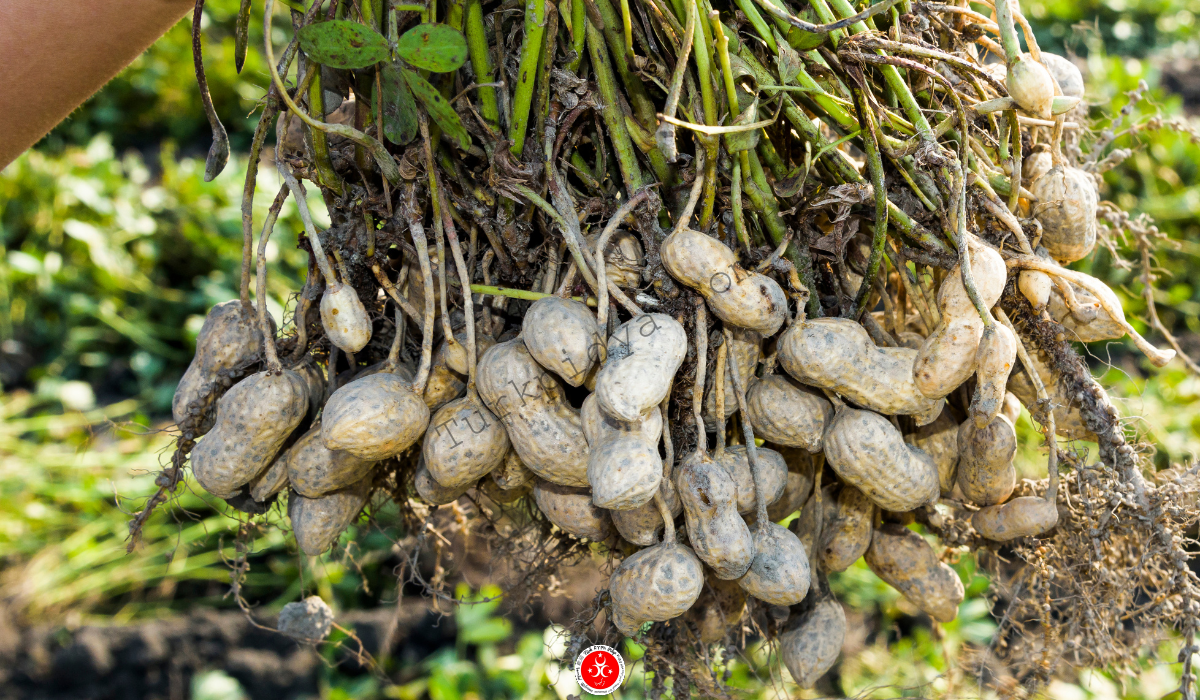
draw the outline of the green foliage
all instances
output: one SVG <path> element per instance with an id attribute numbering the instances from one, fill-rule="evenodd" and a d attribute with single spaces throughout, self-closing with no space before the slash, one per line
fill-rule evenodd
<path id="1" fill-rule="evenodd" d="M 384 135 L 391 142 L 403 146 L 416 138 L 419 128 L 416 112 L 416 104 L 404 76 L 409 71 L 397 62 L 386 65 L 381 72 L 381 84 L 383 100 L 382 112 Z"/>
<path id="2" fill-rule="evenodd" d="M 404 70 L 403 75 L 408 86 L 425 107 L 428 112 L 440 128 L 464 150 L 470 147 L 470 137 L 463 126 L 457 113 L 443 95 L 420 75 L 414 71 Z"/>
<path id="3" fill-rule="evenodd" d="M 385 60 L 389 53 L 389 47 L 386 39 L 376 31 L 360 23 L 346 20 L 333 20 L 306 25 L 298 33 L 300 48 L 315 62 L 334 68 L 355 70 L 372 66 Z"/>
<path id="4" fill-rule="evenodd" d="M 439 24 L 421 24 L 411 29 L 399 38 L 397 45 L 397 54 L 403 59 L 417 68 L 437 72 L 451 72 L 462 66 L 467 57 L 468 50 L 465 38 L 460 32 L 447 25 Z"/>

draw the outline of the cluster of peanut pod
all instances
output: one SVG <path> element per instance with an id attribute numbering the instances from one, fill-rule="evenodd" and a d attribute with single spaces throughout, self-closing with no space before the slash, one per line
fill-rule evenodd
<path id="1" fill-rule="evenodd" d="M 1129 336 L 1157 367 L 1172 359 L 1139 336 L 1104 282 L 1065 266 L 1090 254 L 1097 242 L 1097 157 L 1079 149 L 1084 79 L 1073 63 L 1036 47 L 1022 53 L 1015 27 L 1029 28 L 1015 3 L 996 1 L 990 18 L 966 7 L 887 1 L 859 10 L 844 0 L 795 9 L 780 1 L 736 2 L 736 11 L 713 9 L 706 0 L 530 2 L 522 32 L 476 2 L 423 10 L 370 1 L 355 11 L 336 1 L 292 13 L 295 27 L 354 22 L 393 40 L 391 64 L 335 71 L 316 40 L 293 42 L 274 75 L 266 111 L 278 110 L 276 164 L 285 180 L 258 241 L 258 310 L 249 301 L 252 231 L 248 221 L 242 297 L 211 309 L 173 405 L 197 484 L 244 511 L 261 513 L 282 495 L 299 549 L 316 556 L 332 548 L 396 465 L 411 465 L 411 498 L 435 507 L 467 498 L 533 506 L 561 532 L 624 554 L 608 582 L 608 620 L 631 637 L 657 622 L 684 625 L 699 643 L 717 642 L 745 618 L 748 597 L 790 609 L 778 641 L 794 681 L 809 687 L 831 667 L 840 651 L 846 620 L 825 579 L 864 557 L 869 568 L 935 621 L 954 620 L 965 589 L 926 537 L 906 526 L 940 509 L 964 517 L 982 541 L 1003 542 L 1046 534 L 1059 523 L 1056 438 L 1093 438 L 1049 365 L 1023 341 L 1000 302 L 1007 286 L 1029 302 L 1020 312 L 1052 320 L 1081 342 Z M 265 307 L 265 245 L 287 196 L 298 202 L 311 262 L 292 330 L 280 337 Z M 1040 423 L 1050 449 L 1042 495 L 1016 497 L 1016 419 L 1024 405 Z M 447 25 L 465 33 L 472 61 L 422 58 L 409 36 Z M 389 67 L 406 72 L 413 128 L 401 136 L 385 78 Z M 318 232 L 307 209 L 302 178 L 321 188 L 334 225 Z M 416 72 L 425 60 L 445 73 L 442 102 L 426 97 Z M 302 85 L 292 90 L 280 76 L 295 58 Z"/>

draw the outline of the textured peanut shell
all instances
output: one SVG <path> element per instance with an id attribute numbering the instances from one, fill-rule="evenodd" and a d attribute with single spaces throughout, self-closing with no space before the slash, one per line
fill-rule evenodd
<path id="1" fill-rule="evenodd" d="M 875 531 L 864 559 L 872 572 L 903 595 L 918 608 L 940 622 L 950 622 L 957 616 L 958 608 L 964 597 L 963 585 L 957 573 L 947 565 L 941 562 L 932 547 L 918 534 L 897 523 L 885 523 Z"/>
<path id="2" fill-rule="evenodd" d="M 1049 303 L 1052 292 L 1053 282 L 1047 273 L 1035 270 L 1024 270 L 1019 273 L 1018 280 L 1018 288 L 1036 311 L 1043 308 Z"/>
<path id="3" fill-rule="evenodd" d="M 703 295 L 716 316 L 726 323 L 756 331 L 767 337 L 775 334 L 787 318 L 787 301 L 782 289 L 774 280 L 758 273 L 741 268 L 733 251 L 713 237 L 688 229 L 680 229 L 669 236 L 661 245 L 660 252 L 663 266 L 672 277 Z"/>
<path id="4" fill-rule="evenodd" d="M 432 358 L 430 372 L 423 395 L 423 399 L 430 411 L 435 411 L 451 401 L 462 396 L 466 388 L 465 378 L 448 366 L 448 352 L 447 344 L 443 342 L 437 349 Z"/>
<path id="5" fill-rule="evenodd" d="M 1062 56 L 1044 51 L 1041 51 L 1041 61 L 1048 71 L 1055 79 L 1063 96 L 1083 98 L 1085 85 L 1081 70 L 1073 62 Z"/>
<path id="6" fill-rule="evenodd" d="M 1005 397 L 1004 405 L 1002 409 L 1001 414 L 1008 418 L 1010 422 L 1015 426 L 1021 412 L 1022 405 L 1019 399 L 1011 391 L 1007 391 Z"/>
<path id="7" fill-rule="evenodd" d="M 736 362 L 743 387 L 747 386 L 762 356 L 762 336 L 757 332 L 736 327 L 732 333 L 733 338 L 728 355 L 728 362 Z M 703 416 L 707 428 L 715 431 L 717 427 L 715 386 L 716 372 L 712 371 L 707 375 L 703 409 Z M 739 406 L 731 375 L 726 371 L 724 378 L 724 417 L 727 419 L 737 411 Z"/>
<path id="8" fill-rule="evenodd" d="M 536 301 L 529 307 L 523 319 L 521 335 L 529 352 L 540 365 L 553 372 L 570 385 L 577 387 L 583 384 L 594 363 L 603 361 L 605 349 L 600 334 L 595 315 L 581 302 L 550 295 Z"/>
<path id="9" fill-rule="evenodd" d="M 802 448 L 813 453 L 821 451 L 824 432 L 833 416 L 833 407 L 826 397 L 811 388 L 800 385 L 789 377 L 772 374 L 752 381 L 746 397 L 747 415 L 756 436 L 784 446 Z"/>
<path id="10" fill-rule="evenodd" d="M 589 447 L 631 430 L 635 426 L 640 426 L 640 430 L 645 439 L 652 444 L 657 444 L 662 435 L 663 423 L 661 410 L 655 406 L 645 417 L 633 422 L 625 422 L 607 415 L 600 410 L 595 393 L 588 395 L 584 400 L 580 410 L 580 417 L 583 432 Z"/>
<path id="11" fill-rule="evenodd" d="M 519 456 L 512 447 L 510 442 L 510 447 L 501 465 L 491 472 L 492 479 L 501 489 L 510 490 L 514 489 L 532 481 L 535 476 L 521 461 Z"/>
<path id="12" fill-rule="evenodd" d="M 1078 307 L 1072 312 L 1056 287 L 1050 295 L 1047 309 L 1053 319 L 1068 330 L 1068 338 L 1082 342 L 1094 342 L 1122 338 L 1126 333 L 1125 328 L 1112 319 L 1102 308 L 1096 297 L 1090 292 L 1077 285 L 1071 284 Z M 1122 308 L 1118 300 L 1114 308 Z"/>
<path id="13" fill-rule="evenodd" d="M 655 501 L 653 499 L 633 510 L 614 510 L 609 513 L 618 532 L 626 541 L 639 546 L 649 546 L 658 542 L 664 527 L 663 519 Z M 672 480 L 662 479 L 659 489 L 672 517 L 677 517 L 682 511 L 682 506 Z"/>
<path id="14" fill-rule="evenodd" d="M 597 376 L 595 393 L 601 410 L 612 417 L 627 421 L 639 420 L 662 402 L 687 351 L 687 334 L 682 325 L 672 317 L 660 312 L 637 316 L 619 327 L 609 339 L 607 348 L 608 358 Z"/>
<path id="15" fill-rule="evenodd" d="M 811 474 L 805 474 L 789 471 L 787 475 L 787 480 L 783 494 L 778 500 L 768 506 L 768 519 L 772 522 L 777 522 L 802 508 L 812 488 L 812 479 Z"/>
<path id="16" fill-rule="evenodd" d="M 536 504 L 545 517 L 561 529 L 577 537 L 598 541 L 608 538 L 612 530 L 611 519 L 607 511 L 592 504 L 591 489 L 559 485 L 540 479 L 535 482 L 533 491 Z"/>
<path id="17" fill-rule="evenodd" d="M 477 368 L 477 389 L 485 404 L 503 423 L 513 447 L 524 464 L 538 476 L 548 481 L 566 486 L 587 486 L 588 445 L 584 437 L 579 413 L 567 403 L 561 384 L 532 358 L 522 340 L 518 338 L 494 345 L 482 357 Z"/>
<path id="18" fill-rule="evenodd" d="M 836 504 L 837 484 L 827 484 L 819 490 L 814 489 L 801 510 L 799 517 L 790 524 L 789 528 L 797 535 L 805 549 L 810 555 L 810 571 L 817 571 L 820 566 L 820 558 L 816 556 L 819 549 L 821 535 L 824 523 L 827 518 L 827 513 L 831 517 Z"/>
<path id="19" fill-rule="evenodd" d="M 310 357 L 298 365 L 294 369 L 304 380 L 308 390 L 309 403 L 308 416 L 311 420 L 315 420 L 323 407 L 328 395 L 328 382 L 324 371 Z"/>
<path id="20" fill-rule="evenodd" d="M 1012 332 L 1005 326 L 994 322 L 990 328 L 985 329 L 976 354 L 976 389 L 969 408 L 969 412 L 977 427 L 983 427 L 1002 412 L 1007 391 L 1007 381 L 1016 361 L 1016 340 Z"/>
<path id="21" fill-rule="evenodd" d="M 741 513 L 752 513 L 757 507 L 755 482 L 745 446 L 741 445 L 729 446 L 717 461 L 734 479 L 737 489 L 737 510 Z M 756 451 L 760 474 L 768 506 L 778 500 L 782 495 L 787 482 L 787 465 L 780 453 L 761 446 Z"/>
<path id="22" fill-rule="evenodd" d="M 972 525 L 979 534 L 988 539 L 998 541 L 1007 541 L 1021 537 L 1034 536 L 1046 533 L 1057 525 L 1059 516 L 1057 507 L 1055 503 L 1039 497 L 1026 496 L 1013 499 L 1005 504 L 983 508 L 972 515 Z"/>
<path id="23" fill-rule="evenodd" d="M 689 539 L 695 552 L 715 573 L 717 577 L 727 580 L 741 578 L 749 568 L 754 555 L 754 542 L 748 527 L 737 511 L 737 484 L 727 471 L 702 453 L 696 452 L 685 458 L 675 477 L 677 490 L 683 506 Z"/>
<path id="24" fill-rule="evenodd" d="M 965 421 L 959 429 L 958 438 L 960 458 L 957 475 L 957 484 L 966 498 L 977 505 L 986 506 L 1003 502 L 1012 492 L 1015 487 L 1016 474 L 1013 462 L 1017 447 L 1015 429 L 1005 416 L 998 416 L 983 428 L 976 428 L 973 420 Z"/>
<path id="25" fill-rule="evenodd" d="M 941 496 L 949 496 L 953 489 L 956 481 L 959 458 L 958 438 L 959 426 L 947 408 L 935 421 L 904 436 L 905 442 L 921 450 L 932 458 L 937 466 Z"/>
<path id="26" fill-rule="evenodd" d="M 414 485 L 418 494 L 426 503 L 437 506 L 452 503 L 464 494 L 471 488 L 472 484 L 465 484 L 454 487 L 446 487 L 435 480 L 426 467 L 422 458 L 418 464 L 414 479 Z"/>
<path id="27" fill-rule="evenodd" d="M 376 462 L 361 459 L 346 451 L 328 449 L 321 438 L 320 425 L 311 429 L 286 452 L 287 466 L 287 479 L 294 491 L 307 498 L 315 498 L 352 485 L 364 478 L 373 468 Z"/>
<path id="28" fill-rule="evenodd" d="M 1051 119 L 1051 106 L 1054 95 L 1054 82 L 1049 72 L 1043 64 L 1035 60 L 1028 54 L 1022 54 L 1016 60 L 1009 63 L 1006 84 L 1009 94 L 1021 109 L 1037 117 L 1044 119 Z"/>
<path id="29" fill-rule="evenodd" d="M 196 340 L 196 352 L 177 388 L 172 401 L 172 413 L 175 424 L 181 424 L 191 415 L 202 415 L 211 399 L 213 387 L 207 387 L 211 383 L 220 383 L 222 370 L 227 372 L 247 363 L 261 352 L 262 338 L 255 312 L 243 306 L 239 299 L 218 303 L 208 313 Z M 210 430 L 215 419 L 211 413 L 196 429 L 195 435 L 199 436 Z M 274 331 L 274 322 L 270 320 Z"/>
<path id="30" fill-rule="evenodd" d="M 961 278 L 961 265 L 955 265 L 938 290 L 937 301 L 942 317 L 938 325 L 924 341 L 912 366 L 912 374 L 918 390 L 925 396 L 934 399 L 945 397 L 969 379 L 975 368 L 977 349 L 984 330 L 983 322 L 968 296 Z M 1006 282 L 1007 270 L 1003 259 L 997 251 L 970 236 L 969 240 L 972 273 L 974 284 L 985 307 L 990 309 L 998 301 Z"/>
<path id="31" fill-rule="evenodd" d="M 701 562 L 687 546 L 670 542 L 643 549 L 625 558 L 610 577 L 609 588 L 612 604 L 612 621 L 624 635 L 633 636 L 645 622 L 670 620 L 686 612 L 699 597 L 704 583 L 704 572 Z"/>
<path id="32" fill-rule="evenodd" d="M 353 523 L 368 500 L 372 483 L 370 476 L 347 488 L 316 498 L 308 498 L 293 492 L 289 497 L 288 514 L 296 541 L 302 551 L 309 556 L 317 556 L 328 550 L 349 525 Z"/>
<path id="33" fill-rule="evenodd" d="M 1069 166 L 1057 165 L 1032 183 L 1029 190 L 1038 200 L 1033 209 L 1035 218 L 1041 223 L 1043 231 L 1041 242 L 1053 258 L 1063 263 L 1073 262 L 1087 256 L 1095 246 L 1097 231 L 1096 215 L 1098 206 L 1098 196 L 1094 181 L 1089 173 Z"/>
<path id="34" fill-rule="evenodd" d="M 510 489 L 506 489 L 497 484 L 493 479 L 483 478 L 476 485 L 479 490 L 489 498 L 499 504 L 510 504 L 515 502 L 532 492 L 532 484 L 527 482 Z"/>
<path id="35" fill-rule="evenodd" d="M 801 688 L 811 688 L 832 667 L 841 651 L 846 631 L 845 613 L 840 603 L 830 595 L 823 598 L 788 624 L 786 631 L 780 635 L 780 657 L 794 680 Z"/>
<path id="36" fill-rule="evenodd" d="M 192 471 L 201 486 L 217 497 L 230 498 L 242 487 L 268 468 L 293 430 L 300 424 L 307 412 L 307 389 L 302 378 L 290 369 L 277 373 L 259 372 L 233 386 L 218 402 L 217 416 L 213 429 L 198 443 L 191 456 Z"/>
<path id="37" fill-rule="evenodd" d="M 750 595 L 771 605 L 791 605 L 800 602 L 808 593 L 810 582 L 809 557 L 797 536 L 786 528 L 774 523 L 768 523 L 763 527 L 756 528 L 754 540 L 756 553 L 749 569 L 737 582 Z"/>
<path id="38" fill-rule="evenodd" d="M 619 287 L 624 288 L 637 287 L 641 281 L 641 272 L 645 261 L 643 248 L 638 238 L 630 232 L 618 230 L 609 240 L 605 252 L 605 269 L 606 277 Z M 594 250 L 600 234 L 592 234 L 585 237 L 591 249 Z"/>
<path id="39" fill-rule="evenodd" d="M 377 461 L 397 455 L 410 447 L 423 435 L 430 419 L 429 410 L 423 399 L 414 392 L 410 383 L 397 374 L 382 372 L 355 380 L 335 391 L 326 404 L 322 417 L 322 440 L 330 450 L 345 450 L 363 459 Z"/>
<path id="40" fill-rule="evenodd" d="M 1049 150 L 1036 150 L 1026 156 L 1023 161 L 1021 174 L 1025 183 L 1029 184 L 1035 181 L 1053 167 L 1053 159 Z"/>
<path id="41" fill-rule="evenodd" d="M 741 619 L 745 611 L 747 597 L 745 592 L 736 581 L 726 581 L 718 578 L 708 569 L 705 573 L 705 585 L 699 597 L 690 609 L 683 616 L 684 621 L 693 631 L 702 644 L 711 644 L 719 641 L 725 637 L 731 627 Z"/>
<path id="42" fill-rule="evenodd" d="M 865 553 L 871 541 L 875 515 L 875 504 L 857 488 L 844 484 L 839 491 L 831 516 L 823 523 L 818 554 L 822 570 L 829 573 L 844 571 Z"/>
<path id="43" fill-rule="evenodd" d="M 320 313 L 322 325 L 330 341 L 345 352 L 358 353 L 369 342 L 372 332 L 372 324 L 364 306 L 353 288 L 345 284 L 336 284 L 326 288 L 320 303 Z"/>
<path id="44" fill-rule="evenodd" d="M 288 486 L 287 471 L 287 451 L 276 457 L 268 469 L 261 473 L 249 482 L 250 494 L 253 499 L 260 503 L 264 503 L 272 497 L 281 492 Z"/>
<path id="45" fill-rule="evenodd" d="M 614 511 L 631 510 L 647 504 L 658 490 L 662 480 L 662 461 L 656 445 L 646 440 L 640 430 L 635 429 L 603 441 L 590 449 L 587 471 L 595 505 Z"/>
<path id="46" fill-rule="evenodd" d="M 1052 374 L 1050 368 L 1035 354 L 1031 352 L 1031 359 L 1036 368 L 1054 407 L 1055 425 L 1056 434 L 1070 440 L 1079 440 L 1096 441 L 1096 435 L 1086 427 L 1081 415 L 1079 402 L 1073 398 Z M 1011 373 L 1008 388 L 1032 414 L 1037 402 L 1036 390 L 1024 368 Z M 1104 395 L 1104 389 L 1097 385 L 1097 389 Z"/>
<path id="47" fill-rule="evenodd" d="M 779 344 L 778 358 L 785 370 L 799 382 L 836 392 L 857 405 L 889 415 L 915 415 L 921 423 L 931 422 L 941 412 L 942 401 L 927 399 L 915 386 L 912 368 L 918 352 L 908 348 L 880 348 L 874 345 L 864 327 L 849 319 L 835 318 L 823 318 L 796 322 L 784 334 Z"/>
<path id="48" fill-rule="evenodd" d="M 510 447 L 508 437 L 503 425 L 476 396 L 470 395 L 451 402 L 439 409 L 430 420 L 422 446 L 422 455 L 426 466 L 432 476 L 443 485 L 451 488 L 474 482 L 500 465 Z"/>
<path id="49" fill-rule="evenodd" d="M 902 434 L 885 418 L 874 412 L 845 408 L 835 417 L 825 439 L 825 451 L 828 462 L 844 482 L 861 490 L 883 510 L 905 512 L 936 501 L 940 493 L 938 468 L 933 459 L 922 451 L 905 444 Z"/>

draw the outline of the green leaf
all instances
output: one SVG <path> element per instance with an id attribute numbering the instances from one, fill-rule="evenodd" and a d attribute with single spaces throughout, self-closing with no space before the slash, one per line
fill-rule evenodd
<path id="1" fill-rule="evenodd" d="M 345 20 L 332 20 L 308 25 L 300 29 L 298 33 L 300 46 L 309 58 L 323 65 L 340 69 L 359 69 L 371 66 L 387 59 L 389 54 L 388 42 L 382 35 L 365 25 Z"/>
<path id="2" fill-rule="evenodd" d="M 510 621 L 504 618 L 489 618 L 468 628 L 459 630 L 459 638 L 464 642 L 470 644 L 496 643 L 507 639 L 512 631 L 512 625 Z"/>
<path id="3" fill-rule="evenodd" d="M 787 85 L 798 75 L 803 65 L 799 52 L 789 45 L 779 32 L 774 31 L 778 49 L 776 60 L 779 76 L 780 84 Z"/>
<path id="4" fill-rule="evenodd" d="M 398 145 L 404 145 L 410 142 L 416 137 L 419 128 L 417 118 L 415 100 L 405 81 L 403 73 L 409 72 L 397 63 L 390 63 L 385 66 L 381 72 L 383 133 L 387 140 Z"/>
<path id="5" fill-rule="evenodd" d="M 754 130 L 729 133 L 725 134 L 726 147 L 730 153 L 755 149 L 760 139 L 763 130 L 759 128 Z M 734 119 L 733 125 L 738 126 L 752 123 L 757 121 L 758 109 L 758 102 L 755 98 L 749 107 Z"/>
<path id="6" fill-rule="evenodd" d="M 397 42 L 397 54 L 409 63 L 418 68 L 440 73 L 454 71 L 464 63 L 469 52 L 465 38 L 460 32 L 445 24 L 421 24 L 404 33 Z"/>
<path id="7" fill-rule="evenodd" d="M 423 104 L 434 121 L 442 130 L 446 136 L 455 141 L 460 149 L 467 150 L 471 144 L 471 139 L 463 126 L 459 117 L 446 99 L 427 81 L 414 71 L 404 70 L 402 74 L 413 93 Z"/>

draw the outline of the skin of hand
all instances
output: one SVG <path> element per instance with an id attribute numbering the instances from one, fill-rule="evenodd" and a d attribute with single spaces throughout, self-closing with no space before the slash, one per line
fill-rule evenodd
<path id="1" fill-rule="evenodd" d="M 193 0 L 52 0 L 40 1 L 0 0 L 0 85 L 0 114 L 6 115 L 0 133 L 0 170 L 40 139 L 119 72 L 193 8 Z"/>

